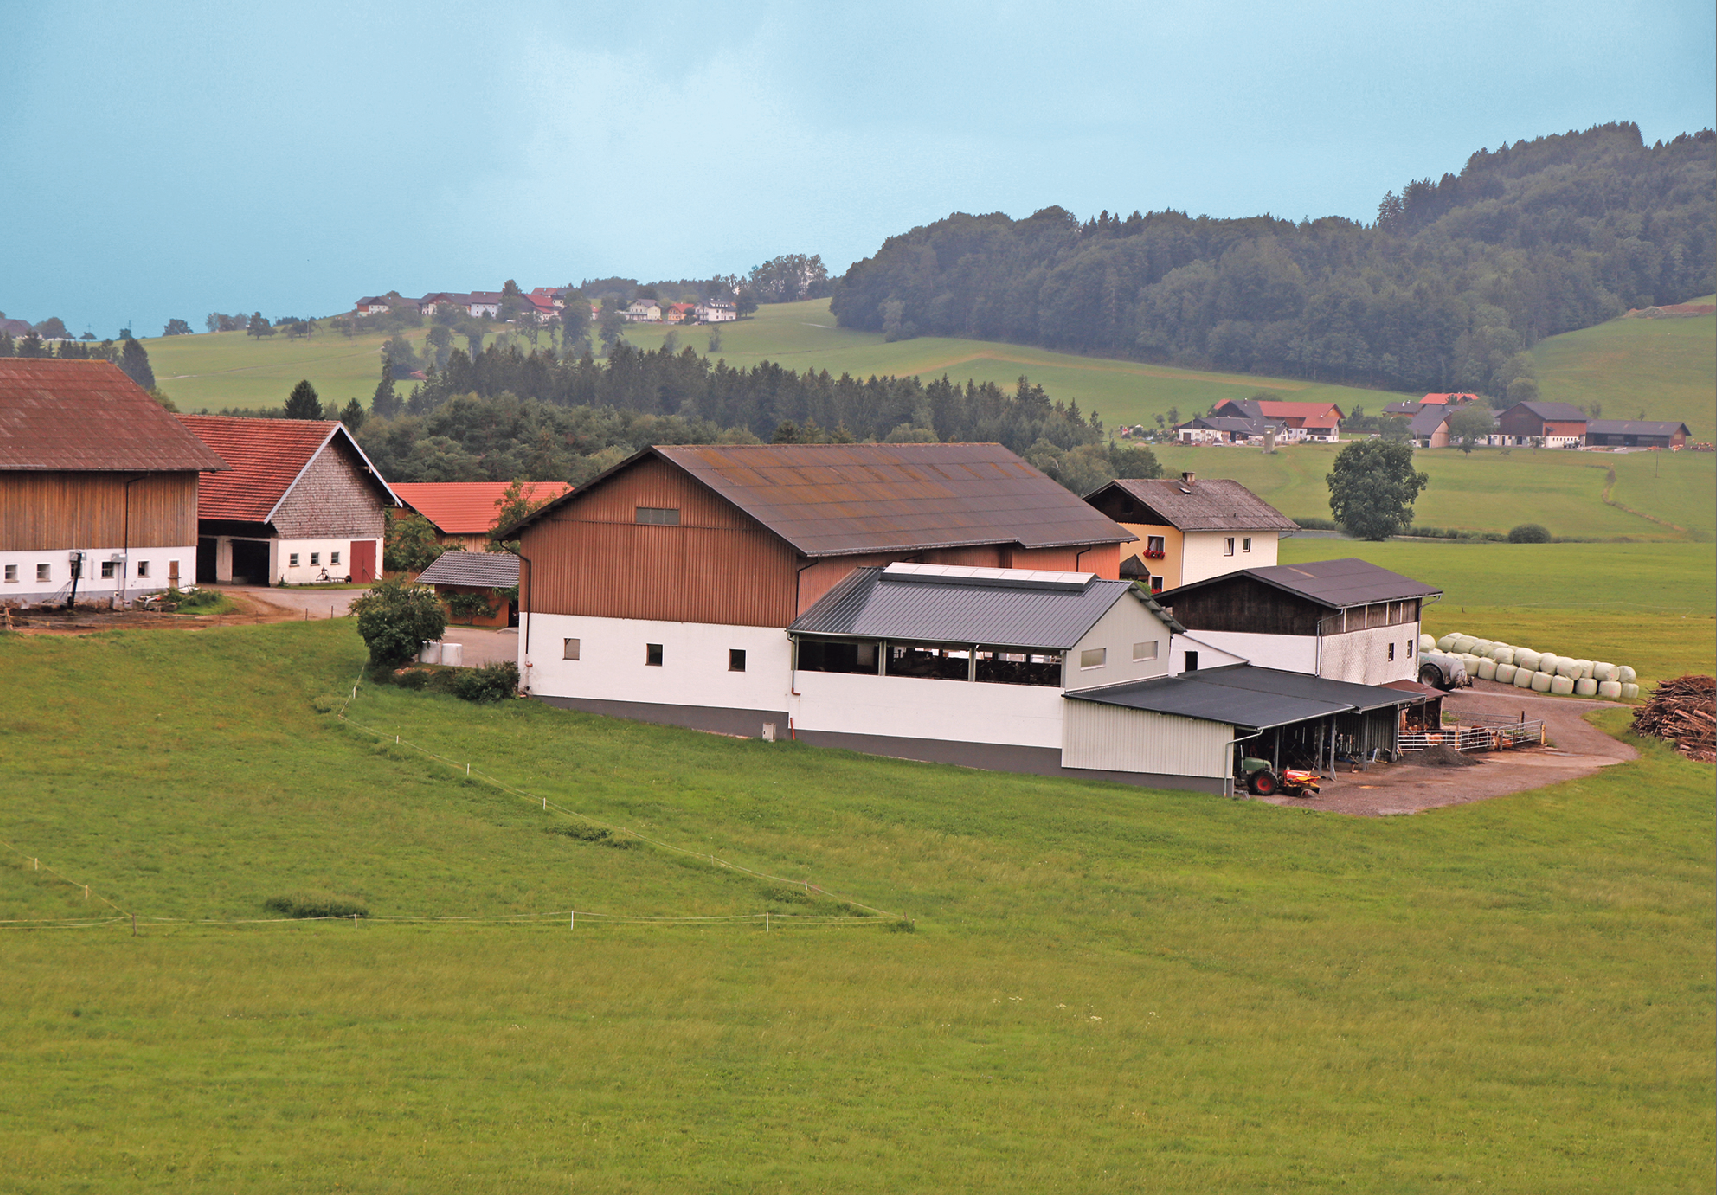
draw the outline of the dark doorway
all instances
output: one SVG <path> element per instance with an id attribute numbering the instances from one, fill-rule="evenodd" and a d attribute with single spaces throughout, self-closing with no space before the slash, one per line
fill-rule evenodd
<path id="1" fill-rule="evenodd" d="M 1186 651 L 1184 654 L 1184 666 L 1183 671 L 1187 673 L 1196 672 L 1199 666 L 1199 653 L 1195 651 Z"/>
<path id="2" fill-rule="evenodd" d="M 199 537 L 196 552 L 195 581 L 199 584 L 210 584 L 216 582 L 217 539 L 213 537 Z"/>
<path id="3" fill-rule="evenodd" d="M 266 586 L 271 584 L 274 579 L 269 576 L 270 541 L 235 539 L 231 541 L 234 582 Z"/>

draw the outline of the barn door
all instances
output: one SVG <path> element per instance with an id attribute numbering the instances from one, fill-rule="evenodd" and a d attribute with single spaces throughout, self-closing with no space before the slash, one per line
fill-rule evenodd
<path id="1" fill-rule="evenodd" d="M 352 581 L 362 583 L 373 582 L 376 578 L 376 545 L 374 540 L 350 541 L 349 549 L 350 573 Z"/>

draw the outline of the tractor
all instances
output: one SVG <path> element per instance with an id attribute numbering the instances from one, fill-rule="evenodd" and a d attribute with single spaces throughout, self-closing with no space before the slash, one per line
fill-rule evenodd
<path id="1" fill-rule="evenodd" d="M 1320 787 L 1317 771 L 1283 768 L 1279 773 L 1271 767 L 1270 761 L 1255 757 L 1244 757 L 1241 762 L 1238 778 L 1253 795 L 1268 796 L 1280 791 L 1294 796 L 1308 798 L 1318 795 Z"/>

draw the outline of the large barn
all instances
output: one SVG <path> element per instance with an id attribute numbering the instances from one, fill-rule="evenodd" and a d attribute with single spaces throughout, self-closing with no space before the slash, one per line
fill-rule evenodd
<path id="1" fill-rule="evenodd" d="M 198 473 L 227 469 L 227 463 L 114 365 L 106 361 L 0 358 L 0 603 L 82 600 L 124 601 L 191 581 L 197 541 Z"/>
<path id="2" fill-rule="evenodd" d="M 343 425 L 332 421 L 181 415 L 184 425 L 233 465 L 230 472 L 203 479 L 198 496 L 197 578 L 205 582 L 246 582 L 259 585 L 374 580 L 379 572 L 387 513 L 399 501 Z"/>

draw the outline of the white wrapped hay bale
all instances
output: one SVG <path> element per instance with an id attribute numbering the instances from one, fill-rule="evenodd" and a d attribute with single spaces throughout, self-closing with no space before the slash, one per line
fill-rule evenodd
<path id="1" fill-rule="evenodd" d="M 1594 662 L 1592 674 L 1593 678 L 1601 683 L 1615 681 L 1617 669 L 1614 665 L 1603 662 Z"/>
<path id="2" fill-rule="evenodd" d="M 1491 657 L 1499 666 L 1512 666 L 1515 662 L 1515 648 L 1504 646 L 1493 650 Z"/>
<path id="3" fill-rule="evenodd" d="M 1419 637 L 1418 648 L 1421 654 L 1431 651 L 1438 650 L 1436 639 L 1428 634 L 1421 634 Z"/>
<path id="4" fill-rule="evenodd" d="M 1483 680 L 1496 680 L 1497 665 L 1490 658 L 1479 658 L 1476 674 L 1477 678 Z"/>
<path id="5" fill-rule="evenodd" d="M 1550 692 L 1554 695 L 1572 695 L 1576 682 L 1570 677 L 1563 675 L 1558 675 L 1552 678 Z"/>
<path id="6" fill-rule="evenodd" d="M 1512 684 L 1518 671 L 1514 664 L 1504 663 L 1495 665 L 1494 679 L 1499 683 L 1506 684 Z"/>
<path id="7" fill-rule="evenodd" d="M 1532 674 L 1530 686 L 1534 693 L 1551 693 L 1553 678 L 1552 674 L 1540 671 Z"/>
<path id="8" fill-rule="evenodd" d="M 1530 669 L 1523 667 L 1517 667 L 1514 676 L 1513 683 L 1515 687 L 1523 689 L 1531 689 L 1537 673 Z"/>
<path id="9" fill-rule="evenodd" d="M 1611 700 L 1622 698 L 1623 688 L 1620 682 L 1612 680 L 1597 681 L 1597 692 L 1600 697 Z"/>
<path id="10" fill-rule="evenodd" d="M 1626 685 L 1636 682 L 1637 676 L 1635 670 L 1630 667 L 1624 666 L 1618 666 L 1617 673 L 1615 679 Z"/>
<path id="11" fill-rule="evenodd" d="M 1595 665 L 1593 661 L 1589 660 L 1580 660 L 1575 662 L 1578 668 L 1578 673 L 1575 679 L 1595 679 L 1594 673 Z"/>
<path id="12" fill-rule="evenodd" d="M 1514 654 L 1513 662 L 1517 667 L 1532 671 L 1536 671 L 1540 665 L 1541 653 L 1524 648 L 1516 648 Z"/>
<path id="13" fill-rule="evenodd" d="M 1462 635 L 1457 637 L 1455 644 L 1455 654 L 1467 655 L 1472 653 L 1474 648 L 1479 641 L 1476 637 L 1468 635 Z"/>
<path id="14" fill-rule="evenodd" d="M 1590 678 L 1582 677 L 1574 682 L 1574 692 L 1577 696 L 1588 697 L 1593 697 L 1597 695 L 1599 682 Z"/>
<path id="15" fill-rule="evenodd" d="M 1435 642 L 1436 649 L 1443 652 L 1448 653 L 1452 653 L 1456 640 L 1460 637 L 1455 633 L 1449 633 L 1437 639 Z"/>
<path id="16" fill-rule="evenodd" d="M 1639 685 L 1629 682 L 1621 682 L 1622 698 L 1631 701 L 1637 699 L 1639 694 Z"/>

